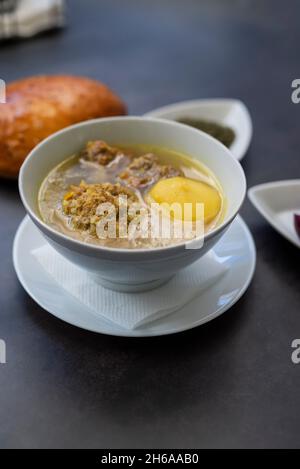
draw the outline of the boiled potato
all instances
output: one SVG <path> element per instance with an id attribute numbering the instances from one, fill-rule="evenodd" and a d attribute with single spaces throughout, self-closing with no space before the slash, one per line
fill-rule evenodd
<path id="1" fill-rule="evenodd" d="M 167 179 L 162 179 L 153 186 L 149 193 L 149 199 L 165 207 L 165 204 L 171 205 L 176 203 L 180 205 L 169 213 L 176 219 L 181 219 L 187 221 L 196 221 L 202 218 L 201 211 L 197 215 L 196 203 L 204 203 L 204 223 L 206 224 L 212 221 L 217 216 L 221 209 L 221 197 L 217 189 L 203 182 L 188 178 L 182 177 L 175 177 Z M 184 212 L 184 203 L 191 203 L 191 210 Z"/>

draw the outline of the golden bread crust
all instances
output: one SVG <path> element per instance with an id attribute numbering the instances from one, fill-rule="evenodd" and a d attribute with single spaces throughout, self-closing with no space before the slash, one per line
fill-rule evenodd
<path id="1" fill-rule="evenodd" d="M 0 104 L 0 176 L 13 178 L 17 176 L 20 166 L 28 154 L 38 143 L 51 134 L 72 124 L 94 118 L 126 114 L 126 105 L 109 88 L 97 81 L 82 77 L 63 75 L 59 76 L 37 76 L 16 81 L 9 84 L 6 91 L 6 104 Z"/>

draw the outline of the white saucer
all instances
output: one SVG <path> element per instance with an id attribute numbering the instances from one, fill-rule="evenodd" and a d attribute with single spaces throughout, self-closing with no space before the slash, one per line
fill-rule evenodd
<path id="1" fill-rule="evenodd" d="M 145 114 L 146 117 L 153 117 L 174 120 L 185 117 L 198 118 L 212 120 L 216 122 L 232 128 L 235 133 L 235 139 L 230 148 L 230 151 L 237 160 L 241 160 L 244 156 L 249 146 L 252 136 L 252 123 L 249 111 L 242 101 L 234 99 L 202 99 L 198 100 L 193 100 L 176 103 L 155 109 Z"/>
<path id="2" fill-rule="evenodd" d="M 104 319 L 95 317 L 83 304 L 67 293 L 45 272 L 31 251 L 45 244 L 45 240 L 27 215 L 20 225 L 15 236 L 13 251 L 13 259 L 15 270 L 20 281 L 26 291 L 42 308 L 66 322 L 81 328 L 95 332 L 118 336 L 139 337 L 154 336 L 170 334 L 190 329 L 210 321 L 228 310 L 242 295 L 246 290 L 252 278 L 255 269 L 256 253 L 254 242 L 251 234 L 245 222 L 238 216 L 214 249 L 217 255 L 224 258 L 224 262 L 229 266 L 228 271 L 211 287 L 207 289 L 198 297 L 179 310 L 142 328 L 130 331 L 123 329 Z"/>
<path id="3" fill-rule="evenodd" d="M 277 181 L 258 185 L 251 188 L 248 192 L 248 197 L 257 209 L 276 230 L 299 248 L 300 246 L 300 240 L 295 230 L 293 217 L 295 213 L 300 214 L 300 179 L 293 180 Z"/>

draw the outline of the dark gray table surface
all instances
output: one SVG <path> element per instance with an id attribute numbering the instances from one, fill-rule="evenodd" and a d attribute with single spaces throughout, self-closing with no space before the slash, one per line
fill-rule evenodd
<path id="1" fill-rule="evenodd" d="M 19 284 L 13 269 L 11 252 L 14 234 L 24 214 L 15 183 L 2 180 L 0 186 L 0 337 L 7 343 L 7 363 L 0 366 L 0 447 L 164 448 L 243 447 L 300 447 L 300 367 L 291 362 L 291 341 L 300 336 L 299 250 L 274 231 L 246 200 L 241 212 L 254 236 L 257 248 L 257 269 L 251 285 L 244 297 L 227 313 L 205 326 L 173 336 L 149 339 L 121 339 L 82 331 L 56 319 L 36 305 Z M 251 147 L 243 163 L 249 186 L 267 181 L 299 177 L 300 106 L 291 103 L 291 80 L 299 77 L 300 5 L 297 1 L 186 1 L 74 0 L 69 2 L 68 27 L 61 32 L 52 32 L 24 42 L 14 41 L 0 45 L 0 76 L 7 81 L 28 75 L 44 73 L 61 73 L 84 74 L 105 81 L 127 101 L 131 113 L 139 114 L 161 105 L 185 99 L 216 97 L 241 98 L 250 109 L 254 124 L 254 135 Z"/>

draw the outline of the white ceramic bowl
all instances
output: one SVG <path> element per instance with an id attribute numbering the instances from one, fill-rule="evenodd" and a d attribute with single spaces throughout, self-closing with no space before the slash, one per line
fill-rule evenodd
<path id="1" fill-rule="evenodd" d="M 24 162 L 19 175 L 19 188 L 22 201 L 31 219 L 40 230 L 52 247 L 67 259 L 94 275 L 103 286 L 122 291 L 139 291 L 153 288 L 166 281 L 177 272 L 198 259 L 214 246 L 238 213 L 245 196 L 246 188 L 245 176 L 240 165 L 223 145 L 206 134 L 185 125 L 161 119 L 148 119 L 144 117 L 115 117 L 88 121 L 68 127 L 50 136 L 33 149 Z M 186 249 L 186 243 L 164 248 L 142 249 L 115 249 L 83 243 L 60 233 L 43 222 L 38 211 L 38 192 L 42 182 L 50 170 L 70 155 L 80 150 L 88 140 L 102 139 L 110 143 L 137 144 L 148 144 L 164 147 L 185 153 L 202 162 L 213 171 L 223 187 L 227 200 L 227 210 L 223 223 L 207 234 L 202 247 L 198 249 Z"/>
<path id="2" fill-rule="evenodd" d="M 168 105 L 153 110 L 144 115 L 147 117 L 161 118 L 171 120 L 175 120 L 186 117 L 207 120 L 211 120 L 223 125 L 231 127 L 235 133 L 235 138 L 230 148 L 231 153 L 236 159 L 241 160 L 247 151 L 252 137 L 252 122 L 250 114 L 246 106 L 242 101 L 235 99 L 222 99 L 215 98 L 213 99 L 202 99 L 185 101 Z"/>

